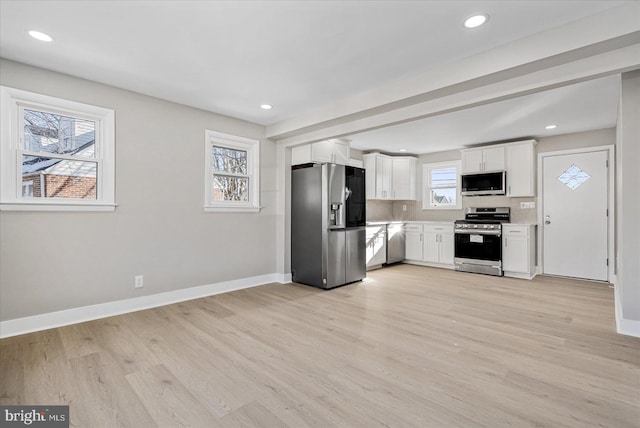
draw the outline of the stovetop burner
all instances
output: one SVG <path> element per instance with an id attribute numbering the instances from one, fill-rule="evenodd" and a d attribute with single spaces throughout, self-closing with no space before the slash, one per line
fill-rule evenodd
<path id="1" fill-rule="evenodd" d="M 479 208 L 471 207 L 466 209 L 465 220 L 457 220 L 456 223 L 479 224 L 498 224 L 510 221 L 510 207 L 484 208 Z"/>

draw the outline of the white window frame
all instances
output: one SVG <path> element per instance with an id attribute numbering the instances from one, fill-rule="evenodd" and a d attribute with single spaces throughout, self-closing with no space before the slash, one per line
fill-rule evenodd
<path id="1" fill-rule="evenodd" d="M 109 109 L 8 87 L 0 86 L 0 124 L 2 130 L 0 136 L 0 177 L 3 181 L 0 185 L 0 210 L 9 211 L 115 211 L 115 112 Z M 22 197 L 22 160 L 23 122 L 22 113 L 25 108 L 44 111 L 95 121 L 95 157 L 86 161 L 97 162 L 97 190 L 96 199 L 44 198 L 34 198 Z"/>
<path id="2" fill-rule="evenodd" d="M 260 205 L 260 141 L 252 139 L 223 133 L 210 130 L 205 130 L 205 201 L 204 208 L 205 212 L 259 212 L 261 208 Z M 249 201 L 214 201 L 212 198 L 212 166 L 213 146 L 219 147 L 223 147 L 235 150 L 242 150 L 247 152 L 247 176 L 249 179 Z"/>
<path id="3" fill-rule="evenodd" d="M 461 186 L 460 174 L 461 168 L 461 161 L 453 161 L 423 164 L 423 199 L 422 210 L 457 210 L 462 209 Z M 435 169 L 441 169 L 445 168 L 456 168 L 456 205 L 436 206 L 431 205 L 431 191 L 433 187 L 431 184 L 431 171 Z"/>
<path id="4" fill-rule="evenodd" d="M 34 180 L 31 180 L 24 182 L 23 180 L 22 185 L 22 194 L 26 193 L 25 192 L 25 189 L 30 190 L 29 194 L 33 195 L 34 184 Z"/>

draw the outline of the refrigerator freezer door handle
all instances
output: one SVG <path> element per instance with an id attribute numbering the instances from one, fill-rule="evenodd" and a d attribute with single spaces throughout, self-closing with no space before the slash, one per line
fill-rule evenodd
<path id="1" fill-rule="evenodd" d="M 347 201 L 352 194 L 352 190 L 347 187 L 345 187 L 345 201 L 346 199 Z"/>

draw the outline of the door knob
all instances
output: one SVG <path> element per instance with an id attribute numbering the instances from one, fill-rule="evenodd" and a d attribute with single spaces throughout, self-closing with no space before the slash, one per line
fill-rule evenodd
<path id="1" fill-rule="evenodd" d="M 545 224 L 547 225 L 551 224 L 550 220 L 545 220 Z"/>

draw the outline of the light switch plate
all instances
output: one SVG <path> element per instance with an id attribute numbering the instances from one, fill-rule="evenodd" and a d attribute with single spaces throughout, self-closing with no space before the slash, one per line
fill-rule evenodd
<path id="1" fill-rule="evenodd" d="M 521 202 L 520 206 L 522 210 L 523 209 L 531 209 L 535 208 L 535 202 L 531 201 L 533 202 Z"/>

